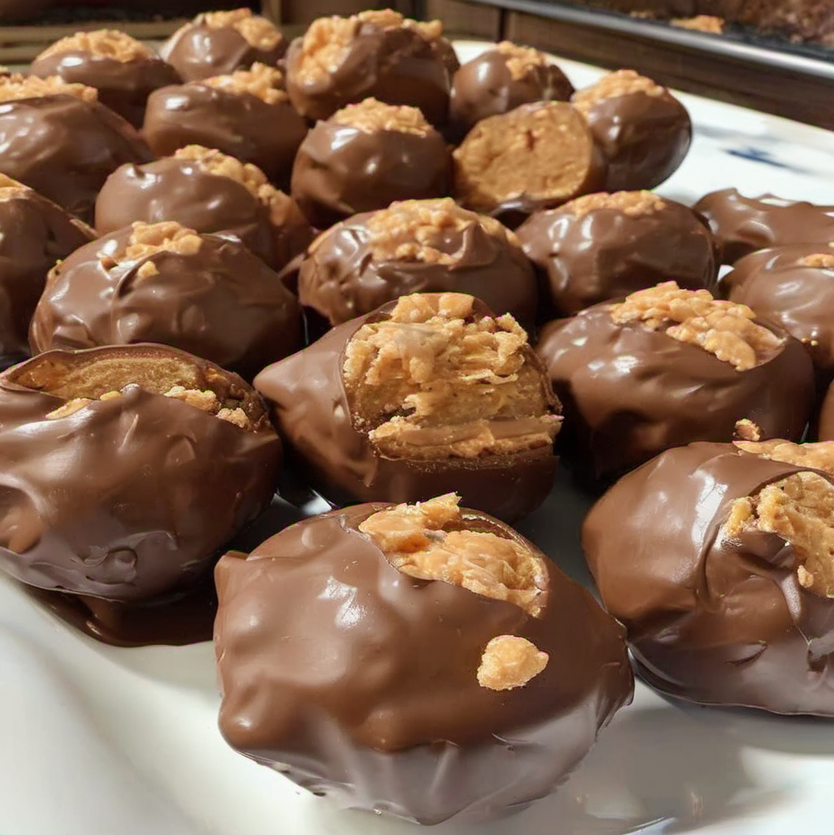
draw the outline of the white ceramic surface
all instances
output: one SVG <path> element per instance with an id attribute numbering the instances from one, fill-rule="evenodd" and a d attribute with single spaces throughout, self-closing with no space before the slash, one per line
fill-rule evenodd
<path id="1" fill-rule="evenodd" d="M 107 647 L 79 635 L 37 607 L 6 579 L 0 579 L 0 834 L 5 835 L 363 835 L 414 835 L 414 826 L 333 808 L 327 801 L 305 795 L 285 779 L 238 756 L 226 747 L 216 729 L 217 698 L 211 646 L 126 650 Z M 811 719 L 785 719 L 749 711 L 708 709 L 669 703 L 639 684 L 634 704 L 620 712 L 583 764 L 556 794 L 511 819 L 478 827 L 437 826 L 432 835 L 618 835 L 629 832 L 717 835 L 827 835 L 832 832 L 829 789 L 834 783 L 834 723 Z M 692 96 L 682 96 L 696 124 L 693 148 L 682 168 L 658 191 L 689 203 L 711 189 L 733 185 L 749 196 L 771 191 L 784 197 L 834 203 L 834 136 L 824 131 Z M 549 502 L 521 527 L 579 578 L 585 577 L 577 542 L 577 526 L 584 504 L 569 488 L 560 485 Z M 559 61 L 577 86 L 585 86 L 601 73 L 595 68 Z M 464 61 L 481 48 L 475 44 L 459 44 Z"/>

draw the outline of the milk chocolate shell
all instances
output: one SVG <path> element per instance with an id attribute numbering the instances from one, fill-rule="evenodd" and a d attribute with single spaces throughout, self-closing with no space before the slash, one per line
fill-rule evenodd
<path id="1" fill-rule="evenodd" d="M 697 215 L 688 207 L 646 191 L 591 194 L 556 209 L 535 213 L 516 231 L 526 254 L 546 275 L 552 303 L 560 315 L 569 315 L 591 305 L 669 280 L 689 289 L 714 288 L 718 267 L 712 235 Z"/>
<path id="2" fill-rule="evenodd" d="M 271 500 L 281 448 L 256 394 L 239 377 L 181 351 L 153 344 L 45 353 L 5 371 L 0 377 L 0 490 L 4 499 L 0 521 L 0 567 L 20 581 L 37 587 L 125 602 L 143 602 L 187 588 L 203 575 L 222 546 Z"/>
<path id="3" fill-rule="evenodd" d="M 813 204 L 806 201 L 791 201 L 769 194 L 753 198 L 744 197 L 734 187 L 709 193 L 699 200 L 694 207 L 708 222 L 718 243 L 723 263 L 732 264 L 740 258 L 760 249 L 789 244 L 810 242 L 828 245 L 834 238 L 834 206 Z"/>
<path id="4" fill-rule="evenodd" d="M 562 454 L 576 465 L 579 474 L 593 482 L 607 482 L 668 448 L 698 440 L 731 441 L 737 420 L 749 419 L 760 427 L 763 438 L 783 437 L 798 442 L 810 415 L 814 387 L 812 363 L 804 346 L 777 326 L 755 318 L 749 308 L 714 301 L 707 291 L 681 291 L 671 283 L 631 294 L 624 303 L 603 303 L 544 327 L 537 349 L 565 411 L 565 435 L 560 439 Z"/>
<path id="5" fill-rule="evenodd" d="M 317 794 L 328 795 L 341 804 L 431 824 L 454 817 L 456 821 L 475 821 L 504 814 L 550 793 L 579 762 L 616 709 L 630 700 L 632 680 L 619 625 L 602 611 L 586 591 L 562 574 L 540 551 L 514 531 L 486 514 L 457 508 L 446 495 L 417 507 L 366 504 L 317 516 L 286 529 L 246 555 L 233 551 L 222 558 L 215 572 L 220 598 L 215 641 L 223 699 L 219 729 L 232 746 Z M 479 585 L 460 563 L 468 546 L 478 549 Z M 412 537 L 408 543 L 386 528 L 388 516 Z M 494 574 L 504 569 L 514 577 L 508 590 Z M 427 570 L 420 562 L 424 557 L 438 562 Z M 519 676 L 508 676 L 514 663 Z"/>
<path id="6" fill-rule="evenodd" d="M 702 703 L 754 707 L 785 714 L 808 713 L 834 717 L 834 679 L 831 650 L 834 627 L 834 600 L 822 581 L 831 570 L 830 553 L 815 554 L 802 527 L 817 537 L 825 528 L 830 538 L 830 510 L 820 515 L 818 501 L 832 502 L 834 478 L 798 456 L 790 464 L 724 444 L 698 443 L 670 450 L 623 478 L 592 509 L 583 525 L 582 544 L 605 607 L 627 627 L 630 646 L 642 678 L 664 693 Z M 779 522 L 779 516 L 798 525 L 792 534 Z M 750 511 L 745 523 L 738 523 Z"/>
<path id="7" fill-rule="evenodd" d="M 442 200 L 408 201 L 393 204 L 389 209 L 356 215 L 323 232 L 309 248 L 300 268 L 298 287 L 300 301 L 331 325 L 343 323 L 356 316 L 371 312 L 385 302 L 413 292 L 456 291 L 475 295 L 497 314 L 510 313 L 526 327 L 534 321 L 538 293 L 535 276 L 515 237 L 497 221 L 462 209 L 448 198 Z"/>
<path id="8" fill-rule="evenodd" d="M 294 451 L 296 472 L 333 504 L 342 505 L 360 501 L 419 501 L 444 492 L 458 491 L 464 503 L 511 521 L 537 508 L 551 489 L 556 465 L 551 446 L 560 424 L 559 409 L 542 368 L 520 327 L 507 315 L 496 320 L 482 303 L 461 293 L 413 294 L 336 328 L 304 350 L 266 368 L 255 378 L 255 385 L 271 405 L 277 426 Z"/>
<path id="9" fill-rule="evenodd" d="M 34 353 L 54 348 L 75 349 L 103 345 L 156 342 L 186 350 L 250 378 L 265 365 L 295 351 L 301 343 L 300 311 L 296 300 L 273 271 L 235 239 L 195 232 L 173 222 L 150 225 L 136 224 L 89 243 L 67 258 L 52 271 L 33 317 L 29 339 Z"/>

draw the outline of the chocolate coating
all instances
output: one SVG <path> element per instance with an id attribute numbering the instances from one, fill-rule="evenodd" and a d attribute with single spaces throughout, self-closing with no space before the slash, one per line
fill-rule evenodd
<path id="1" fill-rule="evenodd" d="M 743 197 L 735 187 L 708 193 L 695 204 L 694 209 L 706 218 L 719 246 L 723 264 L 732 264 L 740 258 L 760 249 L 789 244 L 809 242 L 827 244 L 834 239 L 834 206 L 815 205 L 805 201 L 790 201 L 768 194 L 753 198 Z"/>
<path id="2" fill-rule="evenodd" d="M 0 102 L 0 171 L 32 188 L 83 220 L 91 223 L 96 194 L 109 174 L 125 162 L 144 163 L 151 159 L 151 153 L 132 126 L 108 108 L 95 102 L 87 102 L 65 94 Z"/>
<path id="3" fill-rule="evenodd" d="M 313 236 L 312 230 L 293 200 L 288 197 L 269 206 L 260 201 L 238 180 L 204 171 L 197 160 L 167 157 L 142 165 L 126 164 L 114 171 L 104 183 L 96 201 L 95 222 L 99 235 L 107 235 L 136 221 L 154 223 L 173 220 L 200 233 L 231 233 L 275 270 L 280 270 L 309 244 Z"/>
<path id="4" fill-rule="evenodd" d="M 296 350 L 301 344 L 300 311 L 296 300 L 272 270 L 234 238 L 203 234 L 198 252 L 189 255 L 166 250 L 114 264 L 107 260 L 126 248 L 133 229 L 125 228 L 81 247 L 52 271 L 31 323 L 30 338 L 33 353 L 55 348 L 73 349 L 153 341 L 186 350 L 250 378 L 264 366 Z M 141 268 L 150 262 L 156 271 L 146 277 Z"/>
<path id="5" fill-rule="evenodd" d="M 616 325 L 609 314 L 610 305 L 603 303 L 581 312 L 570 319 L 553 321 L 543 329 L 536 349 L 548 372 L 555 391 L 564 407 L 565 423 L 558 442 L 564 456 L 595 481 L 607 481 L 642 463 L 666 449 L 699 440 L 728 442 L 733 439 L 736 421 L 747 417 L 761 428 L 763 438 L 783 438 L 799 442 L 810 414 L 814 388 L 812 363 L 802 344 L 786 335 L 779 327 L 763 321 L 757 322 L 786 339 L 784 346 L 756 367 L 742 372 L 700 347 L 632 323 Z"/>
<path id="6" fill-rule="evenodd" d="M 344 805 L 384 812 L 425 823 L 436 823 L 452 817 L 465 822 L 498 815 L 551 792 L 590 748 L 598 730 L 631 695 L 631 674 L 623 646 L 621 628 L 580 588 L 517 533 L 484 514 L 464 510 L 463 528 L 496 534 L 523 543 L 542 559 L 547 572 L 547 602 L 541 617 L 536 619 L 514 604 L 484 597 L 449 583 L 413 579 L 394 568 L 379 547 L 357 530 L 359 523 L 384 505 L 362 505 L 308 519 L 267 540 L 248 557 L 235 551 L 224 556 L 215 571 L 220 600 L 215 639 L 223 697 L 220 730 L 232 746 L 314 792 L 333 796 Z M 522 635 L 550 654 L 548 666 L 522 688 L 498 692 L 479 686 L 475 675 L 485 645 L 498 634 Z"/>
<path id="7" fill-rule="evenodd" d="M 30 73 L 43 78 L 56 75 L 69 83 L 80 83 L 98 89 L 99 101 L 116 112 L 138 129 L 142 125 L 147 97 L 154 90 L 162 86 L 179 83 L 181 79 L 174 67 L 159 58 L 139 58 L 123 61 L 107 56 L 72 50 L 36 58 L 30 68 Z"/>
<path id="8" fill-rule="evenodd" d="M 712 289 L 715 285 L 718 268 L 712 236 L 702 221 L 686 206 L 664 198 L 661 209 L 633 215 L 616 208 L 601 207 L 575 213 L 569 206 L 535 213 L 516 231 L 526 255 L 544 272 L 554 307 L 558 314 L 570 315 L 588 306 L 672 279 L 687 289 Z"/>
<path id="9" fill-rule="evenodd" d="M 390 130 L 368 132 L 352 126 L 337 123 L 332 116 L 330 120 L 318 122 L 307 135 L 298 150 L 292 172 L 291 193 L 311 222 L 319 228 L 325 228 L 350 215 L 384 208 L 398 200 L 442 197 L 450 193 L 452 173 L 451 153 L 441 135 L 434 130 L 421 134 Z"/>
<path id="10" fill-rule="evenodd" d="M 157 157 L 171 155 L 180 148 L 193 144 L 217 149 L 240 160 L 256 164 L 274 183 L 283 184 L 288 182 L 295 154 L 307 131 L 306 123 L 286 100 L 269 103 L 250 93 L 237 93 L 197 82 L 168 86 L 154 91 L 148 98 L 143 134 Z"/>
<path id="11" fill-rule="evenodd" d="M 0 374 L 0 493 L 4 497 L 0 525 L 0 567 L 20 581 L 37 587 L 126 602 L 144 601 L 187 588 L 206 572 L 218 550 L 248 521 L 268 504 L 274 488 L 281 449 L 254 392 L 238 377 L 178 350 L 158 345 L 139 345 L 43 354 Z M 255 431 L 248 431 L 178 400 L 152 393 L 131 383 L 116 398 L 94 401 L 65 417 L 47 417 L 67 400 L 17 382 L 55 363 L 73 367 L 93 360 L 130 363 L 134 357 L 153 359 L 162 366 L 172 362 L 190 365 L 200 387 L 213 390 L 225 406 L 240 407 L 253 417 Z"/>
<path id="12" fill-rule="evenodd" d="M 830 384 L 822 402 L 820 413 L 818 417 L 817 434 L 818 441 L 834 441 L 834 383 Z"/>
<path id="13" fill-rule="evenodd" d="M 764 486 L 806 469 L 745 453 L 728 444 L 698 443 L 668 451 L 622 479 L 590 510 L 582 530 L 583 547 L 606 608 L 627 626 L 630 646 L 640 672 L 650 685 L 670 695 L 708 704 L 740 705 L 784 713 L 834 714 L 834 674 L 831 659 L 831 636 L 834 631 L 834 603 L 803 588 L 797 581 L 793 548 L 776 534 L 752 534 L 743 543 L 724 541 L 717 536 L 734 500 L 757 493 Z"/>

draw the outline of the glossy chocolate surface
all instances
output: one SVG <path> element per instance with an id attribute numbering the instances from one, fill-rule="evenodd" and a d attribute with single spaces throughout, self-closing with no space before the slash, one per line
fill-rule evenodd
<path id="1" fill-rule="evenodd" d="M 589 596 L 517 533 L 484 514 L 464 510 L 461 527 L 520 541 L 542 560 L 547 573 L 545 610 L 538 619 L 509 602 L 487 598 L 445 582 L 417 580 L 395 570 L 379 547 L 357 529 L 360 522 L 385 505 L 362 505 L 305 520 L 264 542 L 250 556 L 232 551 L 220 560 L 216 572 L 220 603 L 215 635 L 223 699 L 219 726 L 229 744 L 314 792 L 331 795 L 347 806 L 382 811 L 428 824 L 457 815 L 459 820 L 477 820 L 497 815 L 549 793 L 590 748 L 598 730 L 631 695 L 631 674 L 622 641 L 622 630 Z M 546 668 L 524 686 L 507 692 L 480 687 L 475 674 L 486 643 L 499 634 L 521 635 L 551 655 Z"/>
<path id="2" fill-rule="evenodd" d="M 603 207 L 575 213 L 568 207 L 539 212 L 532 216 L 516 231 L 526 254 L 546 275 L 552 301 L 558 314 L 569 315 L 591 305 L 669 280 L 675 280 L 679 286 L 689 289 L 712 289 L 715 285 L 718 268 L 712 236 L 701 220 L 687 207 L 664 198 L 662 209 L 633 215 L 616 208 Z"/>
<path id="3" fill-rule="evenodd" d="M 0 171 L 32 188 L 87 222 L 91 222 L 96 195 L 109 174 L 125 162 L 144 163 L 152 158 L 151 152 L 132 126 L 108 108 L 95 102 L 89 103 L 68 95 L 55 95 L 0 102 Z"/>
<path id="4" fill-rule="evenodd" d="M 136 221 L 151 223 L 173 220 L 200 233 L 231 233 L 275 270 L 280 270 L 309 244 L 313 236 L 312 230 L 293 200 L 288 197 L 267 206 L 238 180 L 204 171 L 197 160 L 166 157 L 143 165 L 125 164 L 109 176 L 98 195 L 95 211 L 95 224 L 99 235 L 107 235 Z"/>
<path id="5" fill-rule="evenodd" d="M 546 367 L 566 415 L 556 448 L 593 482 L 611 480 L 666 449 L 696 441 L 732 441 L 737 420 L 748 418 L 760 427 L 763 439 L 778 438 L 799 441 L 810 415 L 814 390 L 813 369 L 807 350 L 775 325 L 758 322 L 786 339 L 785 344 L 762 363 L 742 373 L 697 345 L 680 341 L 636 323 L 617 325 L 610 316 L 610 305 L 603 303 L 587 309 L 570 319 L 553 321 L 543 329 L 536 349 Z"/>
<path id="6" fill-rule="evenodd" d="M 606 608 L 626 625 L 631 648 L 645 681 L 663 692 L 702 703 L 755 707 L 782 713 L 809 713 L 834 717 L 834 668 L 831 663 L 834 602 L 802 587 L 797 580 L 794 549 L 776 534 L 751 534 L 742 542 L 723 541 L 718 535 L 734 501 L 804 469 L 740 451 L 731 445 L 699 443 L 669 451 L 623 478 L 592 509 L 583 525 L 583 547 Z"/>
<path id="7" fill-rule="evenodd" d="M 234 238 L 202 234 L 199 251 L 188 255 L 166 250 L 113 264 L 108 258 L 125 251 L 132 229 L 125 228 L 86 245 L 64 260 L 51 274 L 31 322 L 30 341 L 34 353 L 54 348 L 75 349 L 104 345 L 155 342 L 181 348 L 249 378 L 266 365 L 296 350 L 301 344 L 300 310 L 297 302 L 272 270 Z M 146 277 L 141 268 L 151 262 L 156 272 Z"/>
<path id="8" fill-rule="evenodd" d="M 824 244 L 834 241 L 834 205 L 818 205 L 803 201 L 790 201 L 768 194 L 753 198 L 743 197 L 735 187 L 708 193 L 695 204 L 694 209 L 706 218 L 720 247 L 723 264 L 732 264 L 740 258 L 760 249 L 789 244 L 810 242 Z"/>

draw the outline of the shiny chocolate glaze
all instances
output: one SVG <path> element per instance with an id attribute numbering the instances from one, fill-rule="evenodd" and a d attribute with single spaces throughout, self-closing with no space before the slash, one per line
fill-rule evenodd
<path id="1" fill-rule="evenodd" d="M 251 45 L 235 27 L 210 27 L 204 21 L 201 14 L 196 19 L 176 32 L 166 43 L 161 50 L 163 56 L 178 72 L 184 81 L 193 81 L 230 73 L 239 69 L 249 69 L 253 63 L 258 62 L 273 66 L 283 57 L 287 47 L 286 40 L 282 37 L 275 47 L 265 50 Z"/>
<path id="2" fill-rule="evenodd" d="M 743 197 L 735 187 L 708 193 L 695 204 L 694 209 L 706 218 L 720 247 L 722 263 L 732 264 L 740 258 L 761 249 L 788 244 L 810 242 L 824 244 L 834 241 L 834 205 L 818 205 L 803 201 L 791 201 L 767 194 L 754 198 Z"/>
<path id="3" fill-rule="evenodd" d="M 569 207 L 537 212 L 516 230 L 525 252 L 546 276 L 551 298 L 557 315 L 570 315 L 588 306 L 672 279 L 687 289 L 714 288 L 717 276 L 718 265 L 711 233 L 697 215 L 686 206 L 663 198 L 663 208 L 634 216 L 614 208 L 598 208 L 576 214 Z"/>
<path id="4" fill-rule="evenodd" d="M 336 327 L 307 348 L 265 368 L 253 383 L 270 405 L 276 425 L 293 452 L 295 471 L 332 504 L 338 506 L 364 501 L 416 502 L 449 492 L 458 492 L 464 505 L 477 508 L 510 522 L 538 508 L 552 487 L 557 460 L 549 447 L 511 455 L 490 455 L 475 459 L 449 458 L 446 462 L 383 458 L 364 432 L 354 428 L 354 418 L 343 378 L 344 354 L 347 343 L 363 324 L 385 318 L 396 302 L 390 302 L 375 312 Z M 549 388 L 542 368 L 542 385 L 555 413 L 560 410 Z M 474 316 L 480 318 L 491 313 L 485 305 L 476 302 Z M 529 359 L 537 362 L 534 352 L 529 348 Z"/>
<path id="5" fill-rule="evenodd" d="M 161 345 L 137 345 L 43 354 L 3 372 L 0 381 L 0 567 L 20 581 L 40 588 L 126 602 L 147 601 L 189 588 L 209 569 L 218 550 L 247 522 L 270 503 L 282 450 L 255 392 L 237 376 L 195 357 Z M 64 417 L 46 417 L 64 404 L 66 399 L 16 382 L 58 363 L 71 366 L 92 360 L 129 364 L 134 357 L 151 358 L 163 367 L 173 362 L 190 366 L 199 388 L 214 390 L 223 406 L 242 408 L 254 422 L 250 432 L 178 400 L 153 393 L 131 383 L 115 398 L 95 401 Z"/>
<path id="6" fill-rule="evenodd" d="M 829 386 L 823 398 L 820 412 L 818 417 L 816 430 L 817 439 L 821 441 L 834 441 L 834 381 Z"/>
<path id="7" fill-rule="evenodd" d="M 156 88 L 181 82 L 180 76 L 172 66 L 159 58 L 139 58 L 123 61 L 110 57 L 77 50 L 73 50 L 36 58 L 29 69 L 32 75 L 43 77 L 56 75 L 69 83 L 79 83 L 98 89 L 98 100 L 138 128 L 142 125 L 147 97 Z"/>
<path id="8" fill-rule="evenodd" d="M 366 504 L 308 519 L 267 540 L 248 556 L 233 551 L 222 558 L 215 572 L 220 600 L 215 639 L 223 699 L 219 729 L 232 746 L 317 794 L 333 796 L 343 805 L 388 813 L 427 824 L 455 817 L 463 822 L 494 817 L 550 793 L 589 750 L 598 731 L 631 696 L 632 682 L 620 625 L 602 611 L 587 592 L 560 572 L 545 556 L 513 530 L 480 512 L 463 511 L 462 528 L 490 533 L 519 542 L 540 558 L 547 574 L 545 609 L 538 619 L 511 603 L 484 597 L 449 583 L 413 579 L 394 568 L 380 549 L 357 529 L 362 520 L 386 505 Z M 522 635 L 551 656 L 544 670 L 521 688 L 499 692 L 479 686 L 475 675 L 486 643 L 499 634 Z"/>
<path id="9" fill-rule="evenodd" d="M 313 231 L 293 200 L 288 196 L 268 206 L 259 200 L 241 183 L 230 177 L 207 173 L 196 160 L 165 157 L 143 165 L 125 164 L 109 176 L 98 195 L 95 210 L 95 224 L 99 235 L 107 235 L 136 221 L 151 223 L 173 220 L 199 232 L 233 234 L 275 270 L 280 270 L 294 257 L 303 251 L 313 238 Z"/>
<path id="10" fill-rule="evenodd" d="M 254 163 L 274 182 L 281 186 L 287 185 L 295 154 L 307 131 L 306 123 L 287 100 L 269 103 L 250 93 L 237 93 L 196 82 L 183 85 L 174 85 L 158 89 L 149 96 L 143 129 L 146 140 L 157 156 L 171 155 L 180 148 L 193 144 L 214 148 L 246 162 Z"/>
<path id="11" fill-rule="evenodd" d="M 573 462 L 581 476 L 593 482 L 607 482 L 669 448 L 697 441 L 732 441 L 737 420 L 748 418 L 761 428 L 762 437 L 799 441 L 809 419 L 814 393 L 813 367 L 805 347 L 772 323 L 758 322 L 786 339 L 783 346 L 759 365 L 742 372 L 696 345 L 676 340 L 662 332 L 648 331 L 640 323 L 615 324 L 609 312 L 610 304 L 601 303 L 565 320 L 555 320 L 542 330 L 537 349 L 565 411 L 565 422 L 556 445 L 566 459 Z"/>
<path id="12" fill-rule="evenodd" d="M 95 236 L 92 230 L 51 201 L 28 189 L 21 190 L 4 198 L 0 198 L 0 365 L 4 366 L 22 359 L 29 355 L 28 336 L 29 324 L 38 300 L 43 290 L 47 274 L 56 262 L 91 240 Z"/>
<path id="13" fill-rule="evenodd" d="M 605 191 L 651 189 L 665 181 L 679 166 L 687 154 L 692 138 L 691 120 L 685 107 L 668 92 L 656 97 L 639 91 L 597 101 L 585 116 L 596 142 L 602 150 L 608 162 Z"/>
<path id="14" fill-rule="evenodd" d="M 131 125 L 108 108 L 96 102 L 87 102 L 65 94 L 0 102 L 0 171 L 32 188 L 86 222 L 91 222 L 96 194 L 109 174 L 125 162 L 144 163 L 152 158 L 151 152 Z"/>
<path id="15" fill-rule="evenodd" d="M 776 534 L 752 533 L 739 543 L 718 538 L 734 500 L 756 494 L 763 486 L 805 469 L 743 452 L 728 444 L 697 443 L 668 451 L 622 479 L 590 510 L 583 527 L 582 543 L 605 607 L 626 625 L 631 650 L 645 681 L 667 694 L 704 703 L 755 707 L 786 714 L 805 713 L 834 716 L 834 601 L 815 594 L 798 584 L 793 547 Z"/>
<path id="16" fill-rule="evenodd" d="M 452 173 L 451 153 L 445 141 L 437 131 L 431 130 L 424 135 L 391 130 L 368 132 L 355 127 L 339 123 L 332 118 L 326 121 L 321 121 L 309 132 L 299 148 L 292 172 L 291 193 L 313 225 L 325 228 L 352 214 L 386 208 L 391 203 L 398 200 L 442 197 L 450 194 Z"/>
<path id="17" fill-rule="evenodd" d="M 130 226 L 83 246 L 52 270 L 32 320 L 29 340 L 34 353 L 54 348 L 75 349 L 101 345 L 158 342 L 186 350 L 250 378 L 269 362 L 275 362 L 301 346 L 300 310 L 297 301 L 273 272 L 236 239 L 201 233 L 199 251 L 189 255 L 166 250 L 114 264 L 108 258 L 124 251 L 132 231 Z M 157 271 L 145 277 L 141 268 L 150 262 Z"/>

